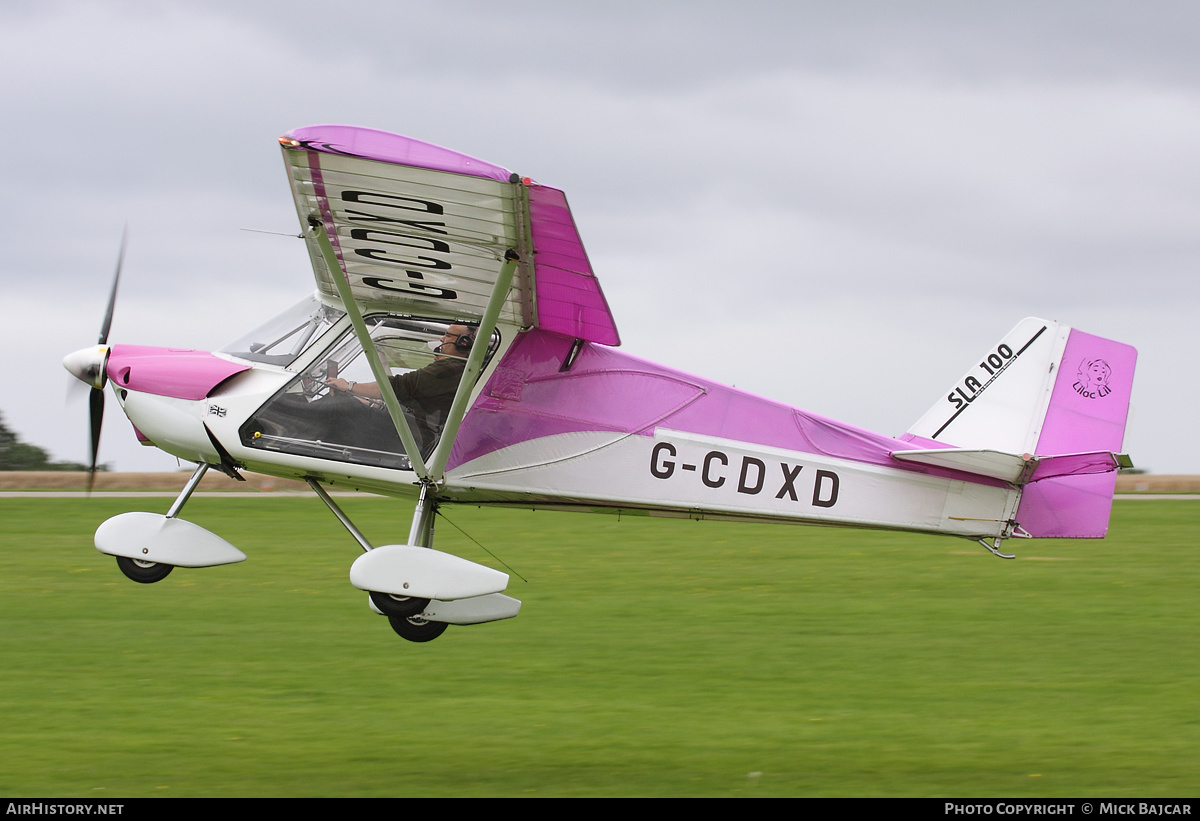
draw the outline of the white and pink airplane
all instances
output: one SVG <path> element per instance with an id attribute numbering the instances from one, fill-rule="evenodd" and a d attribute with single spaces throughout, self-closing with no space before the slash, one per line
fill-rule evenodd
<path id="1" fill-rule="evenodd" d="M 709 519 L 851 526 L 945 534 L 974 540 L 998 555 L 1006 538 L 1102 538 L 1107 529 L 1117 469 L 1131 464 L 1121 450 L 1136 360 L 1134 348 L 1046 320 L 1026 318 L 978 360 L 907 433 L 893 439 L 624 354 L 612 315 L 584 250 L 564 194 L 495 165 L 413 139 L 360 127 L 322 125 L 297 129 L 279 140 L 316 281 L 316 292 L 288 311 L 217 352 L 107 344 L 116 280 L 98 346 L 71 353 L 63 364 L 92 388 L 93 467 L 107 383 L 143 441 L 199 466 L 167 514 L 125 513 L 101 524 L 95 542 L 135 582 L 157 582 L 174 569 L 243 561 L 242 551 L 177 515 L 209 466 L 238 478 L 240 470 L 306 480 L 366 551 L 350 567 L 350 580 L 404 639 L 430 641 L 451 625 L 487 622 L 516 616 L 521 602 L 504 595 L 509 575 L 432 548 L 437 508 L 455 503 Z M 372 547 L 322 486 L 417 498 L 406 543 Z"/>

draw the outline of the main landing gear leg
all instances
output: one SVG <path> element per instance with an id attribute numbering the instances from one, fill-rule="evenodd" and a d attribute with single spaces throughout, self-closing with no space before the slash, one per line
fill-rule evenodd
<path id="1" fill-rule="evenodd" d="M 415 642 L 428 642 L 438 637 L 445 631 L 447 624 L 424 619 L 421 614 L 429 604 L 430 599 L 398 597 L 388 593 L 370 592 L 371 599 L 377 608 L 387 616 L 394 631 L 403 638 Z M 427 480 L 422 482 L 420 493 L 415 509 L 407 544 L 428 548 L 432 547 L 437 506 L 433 483 Z"/>
<path id="2" fill-rule="evenodd" d="M 314 492 L 326 505 L 362 548 L 366 552 L 371 550 L 372 546 L 347 516 L 333 500 L 321 485 L 315 479 L 307 478 L 307 483 Z"/>
<path id="3" fill-rule="evenodd" d="M 118 567 L 126 577 L 138 583 L 149 584 L 162 580 L 174 569 L 173 565 L 120 556 L 115 556 Z M 208 463 L 200 463 L 166 514 L 167 519 L 176 518 L 194 491 L 209 468 Z"/>
<path id="4" fill-rule="evenodd" d="M 414 515 L 407 544 L 425 547 L 432 547 L 434 531 L 434 522 L 438 505 L 431 489 L 433 485 L 429 482 L 422 482 L 420 495 L 414 511 Z"/>
<path id="5" fill-rule="evenodd" d="M 446 623 L 428 621 L 419 616 L 431 602 L 428 598 L 409 597 L 376 591 L 369 591 L 370 598 L 375 607 L 388 618 L 394 630 L 403 637 L 413 642 L 426 642 L 438 637 L 447 627 Z M 436 511 L 436 503 L 429 498 L 428 485 L 422 485 L 421 495 L 418 501 L 410 534 L 410 544 L 431 547 L 433 535 L 433 521 Z M 310 478 L 307 483 L 366 552 L 374 548 L 318 482 Z"/>

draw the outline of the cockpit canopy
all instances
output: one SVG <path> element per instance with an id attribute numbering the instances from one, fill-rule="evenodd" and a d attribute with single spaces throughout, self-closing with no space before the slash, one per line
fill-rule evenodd
<path id="1" fill-rule="evenodd" d="M 409 470 L 410 463 L 375 383 L 369 360 L 352 329 L 346 328 L 306 363 L 300 373 L 241 426 L 241 442 L 249 447 L 311 457 Z M 466 325 L 439 320 L 374 313 L 363 318 L 389 379 L 388 389 L 395 393 L 423 457 L 429 456 L 439 439 L 473 341 L 470 334 L 460 334 Z M 305 323 L 298 305 L 289 322 L 280 322 L 268 333 L 255 332 L 232 345 L 244 350 L 224 352 L 243 357 L 248 353 L 276 364 L 295 358 L 317 338 L 322 338 L 326 316 L 319 310 L 310 312 Z M 488 358 L 500 344 L 498 331 L 488 341 Z"/>

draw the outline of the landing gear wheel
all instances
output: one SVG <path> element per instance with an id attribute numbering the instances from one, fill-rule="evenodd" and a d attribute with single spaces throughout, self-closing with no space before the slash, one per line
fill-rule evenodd
<path id="1" fill-rule="evenodd" d="M 443 622 L 428 621 L 418 616 L 402 617 L 388 616 L 389 622 L 396 633 L 408 641 L 420 643 L 432 641 L 441 635 L 446 629 L 448 625 Z"/>
<path id="2" fill-rule="evenodd" d="M 369 591 L 369 597 L 374 604 L 385 616 L 403 618 L 419 614 L 430 604 L 430 599 L 400 596 L 376 591 Z"/>
<path id="3" fill-rule="evenodd" d="M 122 573 L 135 582 L 146 584 L 158 582 L 167 576 L 174 569 L 173 565 L 145 561 L 121 556 L 116 557 L 117 564 Z"/>

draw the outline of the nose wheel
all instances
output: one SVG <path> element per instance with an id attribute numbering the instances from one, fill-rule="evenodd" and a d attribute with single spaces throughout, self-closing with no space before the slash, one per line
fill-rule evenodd
<path id="1" fill-rule="evenodd" d="M 116 560 L 118 566 L 122 573 L 135 582 L 146 584 L 155 583 L 165 578 L 174 569 L 173 565 L 145 561 L 117 555 Z"/>

